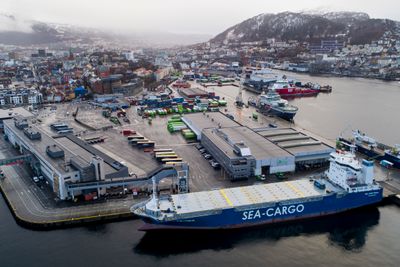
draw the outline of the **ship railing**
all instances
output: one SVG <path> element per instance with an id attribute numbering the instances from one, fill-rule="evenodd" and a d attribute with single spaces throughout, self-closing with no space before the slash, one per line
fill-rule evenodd
<path id="1" fill-rule="evenodd" d="M 392 147 L 379 142 L 376 142 L 377 148 L 382 150 L 383 151 L 387 150 L 391 150 L 394 148 Z"/>

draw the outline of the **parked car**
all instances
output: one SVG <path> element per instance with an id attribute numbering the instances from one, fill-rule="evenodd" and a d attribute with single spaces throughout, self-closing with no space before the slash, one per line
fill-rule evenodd
<path id="1" fill-rule="evenodd" d="M 268 127 L 269 126 L 271 128 L 277 128 L 278 126 L 277 125 L 273 123 L 269 123 Z"/>
<path id="2" fill-rule="evenodd" d="M 211 166 L 215 169 L 219 169 L 221 167 L 219 163 L 215 161 L 214 160 L 211 164 Z"/>
<path id="3" fill-rule="evenodd" d="M 32 178 L 35 183 L 38 183 L 39 182 L 39 178 L 36 176 L 35 176 Z"/>
<path id="4" fill-rule="evenodd" d="M 204 148 L 200 149 L 199 148 L 199 152 L 203 154 L 204 153 L 206 153 L 206 149 Z"/>
<path id="5" fill-rule="evenodd" d="M 213 157 L 209 154 L 205 153 L 203 156 L 206 160 L 207 158 L 207 160 L 212 158 Z"/>
<path id="6" fill-rule="evenodd" d="M 195 145 L 196 149 L 201 150 L 199 149 L 203 149 L 203 146 L 201 144 L 197 144 Z"/>

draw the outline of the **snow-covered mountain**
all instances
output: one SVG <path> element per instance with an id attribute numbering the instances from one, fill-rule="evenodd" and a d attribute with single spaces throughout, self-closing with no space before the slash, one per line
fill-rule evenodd
<path id="1" fill-rule="evenodd" d="M 369 43 L 380 38 L 386 31 L 396 31 L 400 23 L 391 20 L 383 19 L 371 19 L 368 14 L 356 12 L 340 12 L 314 13 L 302 12 L 298 13 L 292 12 L 283 12 L 276 14 L 261 14 L 240 23 L 226 30 L 212 39 L 211 42 L 220 43 L 250 42 L 259 41 L 264 41 L 269 38 L 274 38 L 285 41 L 287 40 L 312 41 L 340 36 L 346 40 L 353 44 L 360 44 Z"/>
<path id="2" fill-rule="evenodd" d="M 27 20 L 7 14 L 0 14 L 0 43 L 4 44 L 19 45 L 44 44 L 54 43 L 58 42 L 79 40 L 83 42 L 91 42 L 91 38 L 98 37 L 108 37 L 105 33 L 93 29 L 68 25 L 64 24 L 48 23 L 38 22 L 40 21 Z"/>
<path id="3" fill-rule="evenodd" d="M 179 34 L 164 32 L 148 32 L 144 33 L 126 32 L 113 33 L 108 31 L 66 24 L 50 23 L 46 23 L 35 21 L 23 20 L 12 15 L 0 13 L 0 44 L 21 45 L 44 44 L 68 42 L 75 42 L 91 44 L 95 41 L 102 40 L 119 44 L 127 44 L 139 46 L 151 46 L 166 47 L 178 45 L 188 45 L 206 41 L 211 37 L 210 35 L 192 34 Z"/>

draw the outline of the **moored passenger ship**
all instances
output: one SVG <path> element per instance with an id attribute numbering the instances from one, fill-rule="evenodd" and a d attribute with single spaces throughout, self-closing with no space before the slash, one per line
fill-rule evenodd
<path id="1" fill-rule="evenodd" d="M 146 231 L 176 229 L 216 229 L 237 228 L 288 221 L 333 214 L 377 203 L 382 200 L 382 189 L 373 178 L 373 162 L 364 160 L 360 163 L 352 152 L 336 151 L 331 156 L 329 169 L 320 179 L 303 179 L 292 181 L 256 185 L 168 196 L 159 198 L 155 193 L 150 200 L 142 205 L 133 207 L 131 211 L 143 219 L 145 224 L 140 230 Z"/>

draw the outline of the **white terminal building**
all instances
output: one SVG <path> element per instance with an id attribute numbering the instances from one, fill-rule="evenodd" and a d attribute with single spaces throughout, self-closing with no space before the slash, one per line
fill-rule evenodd
<path id="1" fill-rule="evenodd" d="M 111 179 L 116 179 L 128 176 L 128 168 L 120 164 L 105 154 L 99 151 L 73 135 L 68 135 L 53 137 L 44 131 L 29 120 L 23 117 L 17 117 L 13 119 L 4 120 L 4 133 L 9 142 L 18 149 L 21 154 L 30 156 L 29 161 L 34 172 L 41 175 L 48 181 L 56 196 L 61 200 L 72 199 L 77 196 L 89 193 L 94 193 L 99 196 L 105 193 L 107 186 L 101 186 L 101 183 Z M 89 187 L 86 184 L 96 182 L 100 185 Z"/>
<path id="2" fill-rule="evenodd" d="M 219 112 L 203 114 L 199 113 L 187 114 L 182 119 L 189 128 L 196 134 L 198 139 L 204 147 L 223 168 L 230 178 L 234 180 L 265 174 L 265 175 L 278 173 L 293 172 L 298 168 L 305 166 L 312 165 L 321 164 L 329 162 L 330 154 L 335 149 L 327 145 L 292 128 L 261 128 L 253 129 L 243 126 Z"/>

